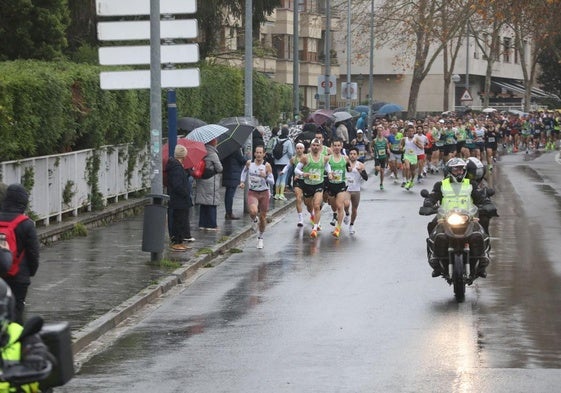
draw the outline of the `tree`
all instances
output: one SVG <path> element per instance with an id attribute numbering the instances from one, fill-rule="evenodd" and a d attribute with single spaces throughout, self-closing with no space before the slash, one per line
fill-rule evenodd
<path id="1" fill-rule="evenodd" d="M 201 33 L 199 42 L 200 56 L 203 59 L 216 52 L 219 48 L 219 43 L 222 38 L 220 35 L 223 30 L 222 27 L 231 24 L 231 18 L 238 18 L 242 21 L 245 14 L 245 0 L 198 0 L 196 17 L 199 23 Z M 267 16 L 271 15 L 274 10 L 281 5 L 280 0 L 253 0 L 253 31 L 254 37 L 259 37 L 260 25 L 267 20 Z"/>
<path id="2" fill-rule="evenodd" d="M 0 60 L 31 59 L 51 60 L 62 57 L 63 50 L 67 44 L 65 33 L 69 23 L 69 13 L 67 0 L 0 0 L 0 44 Z"/>
<path id="3" fill-rule="evenodd" d="M 561 97 L 561 37 L 557 37 L 557 38 L 551 47 L 549 46 L 543 51 L 537 59 L 542 71 L 537 81 L 542 85 L 545 91 L 555 94 L 559 97 Z"/>
<path id="4" fill-rule="evenodd" d="M 400 50 L 396 52 L 396 61 L 405 69 L 412 69 L 412 79 L 409 96 L 408 107 L 408 117 L 416 117 L 417 103 L 421 84 L 430 71 L 433 64 L 440 55 L 444 49 L 444 45 L 457 36 L 471 14 L 471 9 L 467 1 L 457 0 L 446 1 L 430 0 L 397 0 L 399 1 L 385 1 L 377 13 L 376 34 L 378 45 L 388 45 Z"/>

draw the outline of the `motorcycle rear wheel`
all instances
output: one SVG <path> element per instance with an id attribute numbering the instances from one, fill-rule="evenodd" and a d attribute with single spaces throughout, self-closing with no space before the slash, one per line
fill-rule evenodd
<path id="1" fill-rule="evenodd" d="M 457 301 L 460 302 L 464 301 L 465 297 L 465 291 L 464 268 L 463 257 L 460 253 L 460 255 L 454 255 L 453 275 L 452 279 L 453 283 L 454 293 Z"/>

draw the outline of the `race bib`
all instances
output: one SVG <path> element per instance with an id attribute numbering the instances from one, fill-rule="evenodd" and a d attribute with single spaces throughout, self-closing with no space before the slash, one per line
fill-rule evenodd
<path id="1" fill-rule="evenodd" d="M 493 143 L 491 142 L 495 142 L 495 138 L 493 137 L 489 137 L 488 140 L 488 142 Z"/>
<path id="2" fill-rule="evenodd" d="M 386 150 L 384 149 L 379 149 L 378 151 L 378 155 L 380 156 L 384 156 L 386 154 Z"/>
<path id="3" fill-rule="evenodd" d="M 333 170 L 332 177 L 333 175 L 332 180 L 334 182 L 341 182 L 343 178 L 342 172 L 338 170 L 334 171 Z"/>

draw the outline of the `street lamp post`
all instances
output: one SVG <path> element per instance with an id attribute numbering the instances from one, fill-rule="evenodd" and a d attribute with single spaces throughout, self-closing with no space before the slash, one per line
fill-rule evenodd
<path id="1" fill-rule="evenodd" d="M 359 105 L 363 104 L 362 103 L 362 84 L 364 79 L 362 73 L 360 73 L 357 78 L 358 87 L 359 97 Z"/>

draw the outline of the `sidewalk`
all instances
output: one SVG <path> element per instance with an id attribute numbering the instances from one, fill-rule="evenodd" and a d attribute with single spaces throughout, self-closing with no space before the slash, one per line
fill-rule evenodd
<path id="1" fill-rule="evenodd" d="M 42 315 L 46 322 L 69 321 L 73 338 L 73 350 L 75 354 L 175 286 L 183 282 L 216 256 L 226 252 L 252 235 L 249 216 L 243 213 L 243 192 L 237 191 L 233 211 L 243 219 L 237 220 L 224 220 L 224 206 L 218 206 L 218 232 L 198 230 L 198 206 L 191 210 L 191 221 L 192 235 L 197 241 L 188 244 L 193 248 L 184 253 L 170 252 L 167 243 L 163 258 L 181 264 L 178 269 L 150 262 L 150 253 L 141 252 L 143 214 L 137 214 L 105 226 L 88 230 L 88 236 L 59 241 L 41 248 L 40 266 L 37 274 L 32 280 L 27 299 L 26 316 Z M 65 222 L 37 229 L 42 242 L 71 228 L 78 222 L 91 224 L 98 219 L 109 220 L 116 215 L 122 215 L 131 207 L 141 212 L 146 199 L 132 199 L 109 206 L 104 212 L 87 214 Z M 274 220 L 295 208 L 293 194 L 289 194 L 290 198 L 287 202 L 272 200 L 268 218 Z"/>

